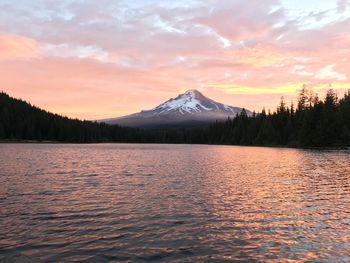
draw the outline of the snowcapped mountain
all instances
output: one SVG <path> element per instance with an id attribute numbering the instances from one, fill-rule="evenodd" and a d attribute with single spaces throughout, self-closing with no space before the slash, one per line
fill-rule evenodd
<path id="1" fill-rule="evenodd" d="M 111 124 L 118 124 L 123 126 L 140 127 L 147 127 L 163 125 L 179 125 L 183 124 L 190 125 L 200 124 L 226 119 L 229 117 L 233 118 L 242 111 L 242 108 L 234 107 L 219 103 L 204 96 L 203 94 L 196 90 L 192 89 L 169 100 L 150 110 L 141 111 L 141 112 L 122 117 L 103 120 L 101 121 Z M 246 110 L 248 115 L 251 115 L 250 111 Z"/>

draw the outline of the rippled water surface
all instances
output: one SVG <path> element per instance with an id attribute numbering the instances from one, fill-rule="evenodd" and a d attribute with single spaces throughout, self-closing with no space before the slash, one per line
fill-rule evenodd
<path id="1" fill-rule="evenodd" d="M 20 253 L 44 262 L 69 261 L 105 262 L 110 261 L 166 261 L 185 262 L 238 260 L 254 262 L 296 260 L 316 262 L 350 262 L 350 151 L 311 151 L 290 149 L 214 146 L 101 144 L 97 145 L 0 144 L 0 256 Z"/>

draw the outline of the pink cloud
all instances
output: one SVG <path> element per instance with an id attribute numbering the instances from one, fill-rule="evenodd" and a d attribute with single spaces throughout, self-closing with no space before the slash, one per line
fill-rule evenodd
<path id="1" fill-rule="evenodd" d="M 0 60 L 9 59 L 28 59 L 33 58 L 38 56 L 39 44 L 34 40 L 26 37 L 13 35 L 0 34 Z"/>

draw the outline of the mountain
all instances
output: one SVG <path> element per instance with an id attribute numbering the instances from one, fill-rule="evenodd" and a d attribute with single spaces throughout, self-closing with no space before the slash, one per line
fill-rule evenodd
<path id="1" fill-rule="evenodd" d="M 150 110 L 145 110 L 137 113 L 122 117 L 102 120 L 100 121 L 110 124 L 117 124 L 122 126 L 139 127 L 173 126 L 190 126 L 201 125 L 216 121 L 217 120 L 226 120 L 228 117 L 233 118 L 244 109 L 230 106 L 215 101 L 205 96 L 197 90 L 191 89 L 180 95 L 165 102 Z M 247 115 L 251 115 L 251 112 L 246 110 Z"/>

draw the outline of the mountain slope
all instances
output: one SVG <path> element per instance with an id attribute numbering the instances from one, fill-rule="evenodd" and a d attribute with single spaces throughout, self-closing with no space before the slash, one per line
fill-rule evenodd
<path id="1" fill-rule="evenodd" d="M 233 118 L 243 110 L 242 108 L 234 107 L 223 104 L 206 97 L 203 94 L 196 90 L 189 90 L 184 93 L 179 95 L 175 98 L 169 100 L 150 110 L 148 110 L 122 117 L 102 120 L 101 122 L 105 122 L 109 124 L 116 124 L 124 126 L 137 127 L 149 127 L 165 125 L 199 125 L 205 123 L 213 122 L 216 120 L 223 120 L 229 118 L 227 117 Z M 247 111 L 247 115 L 251 115 L 251 111 Z"/>

